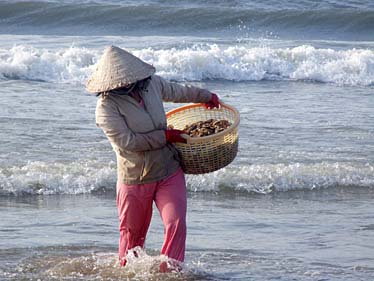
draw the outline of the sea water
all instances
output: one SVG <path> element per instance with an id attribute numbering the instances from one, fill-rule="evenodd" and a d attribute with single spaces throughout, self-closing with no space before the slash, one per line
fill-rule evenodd
<path id="1" fill-rule="evenodd" d="M 302 280 L 374 280 L 374 82 L 374 6 L 372 1 L 265 1 L 180 1 L 0 1 L 0 280 Z M 116 45 L 126 49 L 155 66 L 158 74 L 172 81 L 206 88 L 218 94 L 223 101 L 236 107 L 241 113 L 239 151 L 235 161 L 223 169 L 209 174 L 187 177 L 188 199 L 188 230 L 186 259 L 182 273 L 159 274 L 157 265 L 165 258 L 158 254 L 163 238 L 163 227 L 156 207 L 144 250 L 137 259 L 130 257 L 129 267 L 120 268 L 117 259 L 118 223 L 115 201 L 116 166 L 114 153 L 101 130 L 95 126 L 94 113 L 97 98 L 85 91 L 84 84 L 107 45 Z M 166 111 L 182 104 L 165 103 Z"/>

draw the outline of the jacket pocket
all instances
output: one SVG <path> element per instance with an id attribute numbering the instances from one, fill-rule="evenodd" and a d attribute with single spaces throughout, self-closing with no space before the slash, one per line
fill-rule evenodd
<path id="1" fill-rule="evenodd" d="M 121 154 L 119 157 L 118 169 L 122 171 L 123 175 L 123 178 L 127 181 L 140 181 L 144 172 L 145 166 L 144 152 L 137 152 L 127 151 L 121 150 Z"/>

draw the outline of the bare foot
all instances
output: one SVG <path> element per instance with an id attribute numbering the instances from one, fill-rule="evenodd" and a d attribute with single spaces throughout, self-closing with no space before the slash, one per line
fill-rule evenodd
<path id="1" fill-rule="evenodd" d="M 169 269 L 167 262 L 166 263 L 165 261 L 161 263 L 160 266 L 160 273 L 170 273 L 172 271 L 170 267 Z"/>

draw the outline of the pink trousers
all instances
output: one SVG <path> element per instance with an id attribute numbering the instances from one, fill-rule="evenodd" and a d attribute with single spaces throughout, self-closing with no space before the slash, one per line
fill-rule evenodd
<path id="1" fill-rule="evenodd" d="M 126 257 L 128 250 L 137 246 L 144 247 L 147 232 L 151 221 L 153 200 L 155 202 L 161 216 L 164 226 L 164 242 L 161 251 L 162 254 L 179 261 L 184 261 L 186 234 L 186 185 L 183 171 L 180 169 L 167 178 L 153 183 L 134 185 L 128 185 L 121 183 L 117 183 L 117 205 L 118 209 L 120 237 L 119 242 L 119 258 L 122 266 L 126 266 Z"/>

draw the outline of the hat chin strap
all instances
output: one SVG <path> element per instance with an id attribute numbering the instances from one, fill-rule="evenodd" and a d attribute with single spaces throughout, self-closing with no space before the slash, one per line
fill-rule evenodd
<path id="1" fill-rule="evenodd" d="M 136 82 L 132 84 L 130 88 L 125 90 L 124 87 L 121 88 L 108 91 L 110 93 L 120 95 L 127 95 L 131 93 L 133 91 L 136 86 L 138 82 Z"/>
<path id="2" fill-rule="evenodd" d="M 123 95 L 130 95 L 133 90 L 137 87 L 141 90 L 146 90 L 150 83 L 151 77 L 151 76 L 142 80 L 135 82 L 127 89 L 127 87 L 123 87 L 111 90 L 104 92 L 98 93 L 97 96 L 99 96 L 102 94 L 104 95 L 102 96 L 107 96 L 108 94 Z"/>
<path id="3" fill-rule="evenodd" d="M 139 83 L 139 88 L 142 90 L 146 90 L 148 87 L 152 78 L 151 77 L 151 76 L 148 77 L 140 81 L 138 81 Z"/>

